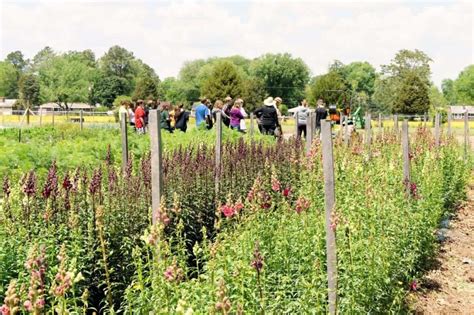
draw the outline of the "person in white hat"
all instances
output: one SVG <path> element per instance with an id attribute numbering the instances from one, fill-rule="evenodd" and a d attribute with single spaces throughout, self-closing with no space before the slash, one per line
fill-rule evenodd
<path id="1" fill-rule="evenodd" d="M 278 116 L 273 97 L 269 97 L 264 100 L 264 106 L 261 107 L 254 111 L 254 114 L 260 121 L 262 129 L 261 132 L 268 135 L 275 135 L 275 130 L 278 125 Z"/>

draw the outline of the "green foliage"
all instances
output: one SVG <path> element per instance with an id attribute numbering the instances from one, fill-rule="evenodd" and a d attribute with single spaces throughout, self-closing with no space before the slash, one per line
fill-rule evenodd
<path id="1" fill-rule="evenodd" d="M 158 95 L 158 88 L 156 82 L 152 77 L 145 75 L 143 76 L 138 77 L 133 95 L 133 99 L 156 99 Z"/>
<path id="2" fill-rule="evenodd" d="M 19 97 L 21 102 L 27 107 L 40 105 L 40 85 L 36 76 L 32 74 L 25 74 L 20 78 L 19 85 Z"/>
<path id="3" fill-rule="evenodd" d="M 121 106 L 122 101 L 127 101 L 132 102 L 132 97 L 123 95 L 119 95 L 121 96 L 116 97 L 114 101 L 113 102 L 113 107 L 117 109 Z"/>
<path id="4" fill-rule="evenodd" d="M 456 97 L 458 103 L 468 105 L 474 105 L 474 65 L 469 65 L 460 73 L 458 77 L 454 83 L 454 88 Z"/>
<path id="5" fill-rule="evenodd" d="M 135 69 L 133 63 L 134 58 L 133 53 L 119 46 L 112 46 L 107 52 L 104 56 L 100 58 L 99 63 L 100 70 L 107 76 L 114 76 L 128 80 L 132 79 L 135 74 Z"/>
<path id="6" fill-rule="evenodd" d="M 429 97 L 430 103 L 433 108 L 446 108 L 448 104 L 448 102 L 444 96 L 442 92 L 440 92 L 438 88 L 434 85 L 432 85 L 429 90 Z"/>
<path id="7" fill-rule="evenodd" d="M 308 67 L 301 58 L 293 58 L 290 54 L 287 53 L 283 54 L 267 54 L 260 57 L 253 61 L 252 66 L 252 74 L 264 82 L 267 94 L 276 97 L 281 97 L 285 103 L 291 106 L 296 106 L 300 100 L 304 98 L 304 89 L 309 80 L 310 71 Z"/>
<path id="8" fill-rule="evenodd" d="M 344 98 L 346 90 L 346 86 L 344 82 L 344 78 L 340 74 L 335 71 L 331 71 L 328 73 L 320 76 L 314 77 L 308 87 L 307 92 L 307 99 L 310 104 L 316 104 L 317 100 L 321 98 L 328 104 L 341 104 Z"/>
<path id="9" fill-rule="evenodd" d="M 393 106 L 393 113 L 412 114 L 422 114 L 427 112 L 430 108 L 430 102 L 428 86 L 423 81 L 417 73 L 410 72 L 405 74 L 404 73 L 403 81 L 401 82 L 396 94 Z"/>
<path id="10" fill-rule="evenodd" d="M 284 104 L 280 104 L 279 109 L 279 110 L 281 114 L 281 115 L 286 116 L 288 113 L 288 106 Z"/>
<path id="11" fill-rule="evenodd" d="M 364 93 L 369 97 L 373 95 L 374 91 L 374 87 L 376 76 L 376 71 L 374 67 L 370 63 L 366 62 L 352 62 L 344 67 L 345 76 L 345 80 L 349 85 L 351 90 L 360 93 Z"/>
<path id="12" fill-rule="evenodd" d="M 174 77 L 170 77 L 164 79 L 160 84 L 158 88 L 163 100 L 171 102 L 173 104 L 182 103 L 186 103 L 187 99 L 187 95 L 188 89 L 183 81 L 175 79 Z"/>
<path id="13" fill-rule="evenodd" d="M 56 55 L 56 54 L 51 47 L 47 46 L 41 50 L 33 57 L 32 64 L 32 72 L 38 72 L 40 68 L 41 68 L 45 65 L 51 62 L 51 61 Z"/>
<path id="14" fill-rule="evenodd" d="M 25 60 L 23 55 L 21 51 L 15 51 L 9 53 L 6 58 L 5 61 L 9 62 L 14 66 L 18 73 L 19 74 L 21 74 L 25 69 L 28 64 L 27 60 Z"/>
<path id="15" fill-rule="evenodd" d="M 266 91 L 264 82 L 260 79 L 255 77 L 249 77 L 244 80 L 244 85 L 243 90 L 242 97 L 245 102 L 245 106 L 249 111 L 253 111 L 262 105 L 263 101 L 268 95 Z"/>
<path id="16" fill-rule="evenodd" d="M 54 57 L 40 67 L 39 72 L 40 93 L 42 102 L 55 102 L 68 109 L 68 103 L 75 102 L 87 102 L 89 98 L 89 91 L 91 88 L 91 84 L 95 69 L 88 64 L 88 62 L 73 55 L 66 55 L 68 54 Z"/>
<path id="17" fill-rule="evenodd" d="M 454 81 L 450 79 L 444 79 L 442 82 L 442 87 L 441 85 L 443 95 L 444 97 L 447 101 L 449 105 L 455 105 L 457 101 L 455 92 L 454 87 Z"/>
<path id="18" fill-rule="evenodd" d="M 104 106 L 111 107 L 115 99 L 119 96 L 125 94 L 128 89 L 128 83 L 125 79 L 115 76 L 107 76 L 103 74 L 99 74 L 94 81 L 93 88 L 89 95 L 89 99 L 91 103 L 98 103 Z"/>
<path id="19" fill-rule="evenodd" d="M 0 96 L 3 96 L 7 98 L 17 98 L 18 85 L 17 76 L 17 71 L 13 65 L 9 62 L 5 61 L 0 61 Z"/>
<path id="20" fill-rule="evenodd" d="M 244 88 L 242 78 L 237 69 L 230 61 L 218 61 L 213 66 L 212 71 L 203 84 L 201 91 L 201 95 L 214 101 L 219 99 L 223 100 L 228 94 L 235 98 L 241 96 Z"/>

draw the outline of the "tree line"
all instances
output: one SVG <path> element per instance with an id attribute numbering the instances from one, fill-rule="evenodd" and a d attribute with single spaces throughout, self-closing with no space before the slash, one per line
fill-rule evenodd
<path id="1" fill-rule="evenodd" d="M 416 114 L 453 104 L 474 104 L 474 65 L 467 66 L 455 80 L 447 79 L 443 81 L 441 92 L 431 81 L 431 58 L 422 51 L 400 50 L 391 61 L 378 71 L 369 62 L 361 61 L 344 64 L 337 60 L 329 65 L 326 73 L 312 77 L 309 68 L 303 60 L 287 53 L 277 54 L 266 54 L 254 59 L 249 59 L 238 55 L 226 57 L 216 57 L 185 62 L 177 76 L 161 80 L 153 68 L 134 56 L 133 52 L 119 46 L 112 46 L 100 59 L 90 50 L 59 53 L 47 46 L 29 60 L 19 51 L 10 52 L 0 64 L 0 96 L 19 99 L 18 106 L 26 107 L 52 101 L 66 108 L 73 102 L 84 102 L 112 107 L 116 99 L 155 99 L 186 104 L 204 97 L 214 100 L 223 99 L 228 95 L 244 99 L 247 107 L 251 110 L 260 105 L 266 96 L 280 96 L 288 107 L 294 107 L 305 98 L 313 105 L 320 97 L 328 104 L 334 104 L 339 107 L 358 106 L 374 112 Z"/>

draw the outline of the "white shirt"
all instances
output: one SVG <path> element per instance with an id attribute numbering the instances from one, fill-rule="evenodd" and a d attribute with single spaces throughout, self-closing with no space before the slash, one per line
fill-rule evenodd
<path id="1" fill-rule="evenodd" d="M 245 125 L 245 119 L 241 119 L 240 122 L 240 130 L 245 130 L 247 129 L 247 125 Z M 240 107 L 240 111 L 244 117 L 245 118 L 249 117 L 248 116 L 247 113 L 243 107 Z"/>

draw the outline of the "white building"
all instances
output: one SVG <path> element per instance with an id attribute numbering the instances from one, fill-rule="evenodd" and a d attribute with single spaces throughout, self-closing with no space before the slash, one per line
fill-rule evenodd
<path id="1" fill-rule="evenodd" d="M 462 105 L 456 105 L 454 106 L 450 106 L 450 110 L 452 115 L 452 119 L 455 120 L 460 120 L 464 119 L 464 115 L 467 109 L 468 115 L 468 119 L 470 120 L 474 120 L 474 106 Z"/>
<path id="2" fill-rule="evenodd" d="M 0 97 L 0 113 L 3 115 L 12 115 L 13 107 L 17 100 L 15 99 L 7 99 L 4 97 Z"/>

